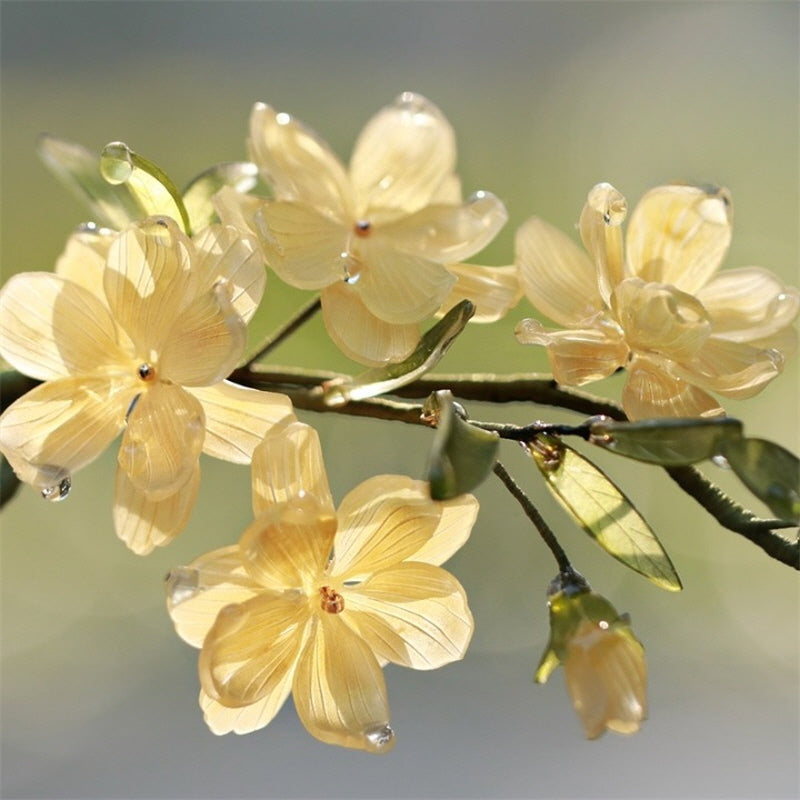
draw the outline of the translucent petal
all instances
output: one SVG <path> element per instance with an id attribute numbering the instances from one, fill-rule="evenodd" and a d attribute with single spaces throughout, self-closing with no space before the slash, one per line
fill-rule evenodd
<path id="1" fill-rule="evenodd" d="M 697 292 L 697 297 L 703 304 L 712 320 L 714 335 L 735 341 L 746 342 L 771 336 L 793 323 L 800 309 L 800 292 L 793 287 L 786 287 L 769 271 L 756 267 L 726 270 L 713 277 L 709 283 Z"/>
<path id="2" fill-rule="evenodd" d="M 515 247 L 515 262 L 518 268 L 521 285 L 527 297 L 536 308 L 558 324 L 569 327 L 577 325 L 603 308 L 603 301 L 599 292 L 595 266 L 587 255 L 567 236 L 544 221 L 534 217 L 526 221 L 517 231 Z"/>
<path id="3" fill-rule="evenodd" d="M 748 344 L 711 337 L 691 361 L 676 364 L 673 369 L 674 374 L 704 389 L 717 392 L 727 397 L 743 399 L 753 396 L 782 371 L 784 363 L 784 359 L 780 352 L 770 349 L 762 349 Z"/>
<path id="4" fill-rule="evenodd" d="M 272 189 L 277 199 L 306 203 L 318 209 L 340 213 L 349 206 L 351 191 L 344 167 L 328 146 L 316 133 L 286 113 L 279 113 L 264 103 L 255 103 L 250 118 L 250 137 L 248 141 L 251 160 L 257 164 L 262 177 Z"/>
<path id="5" fill-rule="evenodd" d="M 56 261 L 55 272 L 58 276 L 76 283 L 97 296 L 105 307 L 107 302 L 103 288 L 103 274 L 108 253 L 115 236 L 115 232 L 105 228 L 101 228 L 92 223 L 87 223 L 69 237 L 64 250 Z"/>
<path id="6" fill-rule="evenodd" d="M 537 344 L 546 346 L 554 378 L 559 385 L 578 386 L 607 377 L 626 364 L 629 352 L 626 342 L 612 326 L 560 331 L 547 331 L 537 320 L 525 319 L 520 322 L 516 329 L 516 334 L 519 341 L 526 344 Z"/>
<path id="7" fill-rule="evenodd" d="M 624 258 L 621 225 L 627 213 L 627 204 L 624 196 L 608 183 L 601 183 L 590 189 L 579 223 L 581 238 L 587 251 L 593 259 L 597 268 L 598 284 L 603 299 L 607 304 L 613 288 L 624 279 Z"/>
<path id="8" fill-rule="evenodd" d="M 224 187 L 211 198 L 216 212 L 223 224 L 234 228 L 242 234 L 246 235 L 255 233 L 255 215 L 265 201 L 262 197 L 246 194 L 242 194 L 231 187 Z"/>
<path id="9" fill-rule="evenodd" d="M 210 288 L 198 296 L 176 317 L 160 352 L 160 367 L 164 377 L 182 385 L 191 386 L 203 386 L 219 382 L 231 373 L 241 358 L 247 342 L 247 331 L 245 323 L 232 304 L 232 293 L 234 289 L 226 280 L 220 279 Z"/>
<path id="10" fill-rule="evenodd" d="M 359 585 L 348 589 L 345 598 L 345 612 L 348 624 L 353 625 L 375 654 L 391 662 L 417 669 L 434 669 L 463 657 L 472 635 L 473 621 L 463 588 L 452 575 L 439 567 L 420 563 L 406 562 L 375 574 Z"/>
<path id="11" fill-rule="evenodd" d="M 639 278 L 632 278 L 624 281 L 615 288 L 611 298 L 611 307 L 616 319 L 624 330 L 626 339 L 631 349 L 657 352 L 669 358 L 680 361 L 692 358 L 702 347 L 711 332 L 711 322 L 705 308 L 694 296 L 678 290 L 673 286 L 657 283 L 647 283 Z"/>
<path id="12" fill-rule="evenodd" d="M 103 375 L 59 379 L 39 385 L 9 406 L 0 418 L 0 447 L 21 479 L 33 483 L 39 488 L 46 488 L 56 479 L 61 480 L 94 460 L 112 442 L 124 425 L 126 411 L 135 394 L 135 387 L 116 384 Z"/>
<path id="13" fill-rule="evenodd" d="M 224 279 L 232 287 L 231 302 L 235 310 L 246 323 L 251 319 L 262 299 L 266 283 L 266 271 L 262 257 L 253 238 L 248 237 L 240 231 L 230 226 L 214 225 L 207 228 L 193 239 L 197 252 L 197 258 L 193 268 L 198 274 L 205 276 L 206 286 L 210 287 L 220 279 Z"/>
<path id="14" fill-rule="evenodd" d="M 150 351 L 158 351 L 167 338 L 176 316 L 193 299 L 196 282 L 191 263 L 193 250 L 190 240 L 182 233 L 174 221 L 161 217 L 148 219 L 123 231 L 111 246 L 104 275 L 104 288 L 113 316 L 134 342 L 141 356 L 150 357 Z"/>
<path id="15" fill-rule="evenodd" d="M 456 277 L 457 281 L 437 313 L 444 313 L 462 300 L 468 299 L 477 307 L 471 321 L 485 323 L 497 321 L 519 302 L 522 295 L 522 289 L 519 283 L 518 272 L 516 266 L 498 267 L 490 267 L 468 264 L 450 264 L 447 269 Z"/>
<path id="16" fill-rule="evenodd" d="M 501 200 L 489 192 L 478 192 L 462 205 L 430 205 L 411 215 L 400 218 L 381 227 L 381 235 L 392 242 L 399 250 L 440 263 L 461 261 L 480 251 L 492 240 L 507 221 L 507 212 Z"/>
<path id="17" fill-rule="evenodd" d="M 380 475 L 364 481 L 346 495 L 337 512 L 339 523 L 335 544 L 332 573 L 345 581 L 389 567 L 413 556 L 430 540 L 437 529 L 442 515 L 441 506 L 429 498 L 426 483 L 397 475 Z"/>
<path id="18" fill-rule="evenodd" d="M 705 284 L 719 267 L 730 243 L 732 211 L 730 197 L 725 189 L 714 190 L 691 186 L 672 185 L 654 188 L 644 195 L 631 214 L 626 236 L 626 254 L 630 271 L 645 280 L 674 285 L 681 291 L 693 294 Z"/>
<path id="19" fill-rule="evenodd" d="M 0 354 L 13 366 L 25 374 L 44 380 L 61 377 L 76 373 L 89 373 L 108 365 L 127 361 L 128 357 L 118 344 L 116 327 L 107 308 L 91 293 L 83 287 L 50 273 L 32 272 L 13 275 L 0 292 Z"/>
<path id="20" fill-rule="evenodd" d="M 567 687 L 576 710 L 582 721 L 587 738 L 594 739 L 608 729 L 621 733 L 632 733 L 638 730 L 646 714 L 646 666 L 642 645 L 631 635 L 625 635 L 612 629 L 604 630 L 593 623 L 586 621 L 579 626 L 570 643 L 564 665 Z"/>
<path id="21" fill-rule="evenodd" d="M 195 469 L 184 484 L 175 492 L 165 497 L 152 497 L 138 489 L 121 467 L 117 467 L 113 515 L 117 535 L 136 555 L 148 555 L 154 548 L 168 544 L 187 526 L 198 493 L 200 478 L 200 466 L 195 464 Z"/>
<path id="22" fill-rule="evenodd" d="M 125 471 L 135 487 L 157 501 L 175 493 L 194 473 L 203 444 L 204 434 L 204 414 L 200 401 L 178 386 L 156 382 L 142 392 L 128 417 L 127 428 L 123 436 L 118 458 L 120 467 Z"/>
<path id="23" fill-rule="evenodd" d="M 349 357 L 363 364 L 378 366 L 391 362 L 403 361 L 414 349 L 420 337 L 419 325 L 415 323 L 398 325 L 383 321 L 370 312 L 361 300 L 355 287 L 339 281 L 322 291 L 322 311 L 325 327 L 334 343 Z"/>
<path id="24" fill-rule="evenodd" d="M 350 175 L 357 199 L 357 216 L 369 217 L 368 208 L 391 208 L 411 213 L 425 207 L 454 170 L 456 157 L 455 135 L 445 117 L 435 105 L 422 96 L 409 92 L 404 92 L 369 120 L 356 141 L 350 164 Z"/>
<path id="25" fill-rule="evenodd" d="M 442 264 L 396 250 L 389 239 L 376 235 L 360 243 L 357 256 L 363 267 L 356 288 L 364 305 L 374 314 L 386 322 L 394 324 L 406 324 L 417 323 L 430 316 L 440 307 L 457 280 Z"/>
<path id="26" fill-rule="evenodd" d="M 326 474 L 318 433 L 310 426 L 299 422 L 292 416 L 288 416 L 266 433 L 254 452 L 252 469 L 253 507 L 256 516 L 277 505 L 308 495 L 312 496 L 321 508 L 333 512 L 334 505 Z"/>
<path id="27" fill-rule="evenodd" d="M 224 706 L 201 690 L 199 698 L 199 702 L 204 714 L 204 720 L 212 732 L 217 735 L 223 735 L 228 733 L 245 734 L 264 728 L 276 715 L 291 691 L 293 673 L 287 672 L 284 678 L 270 693 L 260 700 L 245 706 L 232 708 Z"/>
<path id="28" fill-rule="evenodd" d="M 416 562 L 423 562 L 434 565 L 439 565 L 445 562 L 459 549 L 465 544 L 477 517 L 479 506 L 477 499 L 468 493 L 451 500 L 438 502 L 441 512 L 441 516 L 432 536 L 416 552 L 407 558 Z"/>
<path id="29" fill-rule="evenodd" d="M 379 664 L 367 644 L 344 624 L 339 615 L 323 614 L 315 618 L 309 642 L 298 663 L 293 684 L 293 697 L 298 715 L 309 733 L 323 742 L 374 752 L 384 752 L 390 749 L 394 741 L 389 724 L 389 709 L 385 682 Z"/>
<path id="30" fill-rule="evenodd" d="M 630 420 L 673 417 L 711 417 L 725 414 L 713 397 L 690 383 L 672 376 L 664 364 L 658 364 L 648 359 L 636 358 L 630 367 L 628 380 L 622 392 L 622 405 Z"/>
<path id="31" fill-rule="evenodd" d="M 202 689 L 208 697 L 228 707 L 243 707 L 270 697 L 274 715 L 285 700 L 299 652 L 304 642 L 310 614 L 308 603 L 302 597 L 263 591 L 251 599 L 222 608 L 204 641 L 199 660 L 199 672 Z"/>
<path id="32" fill-rule="evenodd" d="M 336 518 L 330 509 L 320 505 L 311 494 L 294 498 L 266 509 L 245 530 L 239 542 L 240 557 L 249 575 L 261 585 L 276 591 L 300 590 L 314 596 L 319 588 L 315 582 L 328 563 L 336 529 Z"/>
<path id="33" fill-rule="evenodd" d="M 254 224 L 269 265 L 281 279 L 293 286 L 304 289 L 320 289 L 344 277 L 347 260 L 346 254 L 349 231 L 342 222 L 324 215 L 310 206 L 298 203 L 277 201 L 263 203 L 254 216 Z"/>
<path id="34" fill-rule="evenodd" d="M 240 464 L 250 463 L 255 449 L 271 426 L 292 413 L 291 401 L 283 394 L 255 390 L 225 381 L 206 387 L 194 387 L 187 390 L 201 402 L 205 416 L 206 433 L 203 445 L 203 452 L 216 458 Z"/>
<path id="35" fill-rule="evenodd" d="M 248 575 L 242 564 L 238 546 L 234 545 L 211 551 L 196 559 L 186 566 L 172 569 L 166 579 L 167 609 L 179 636 L 194 647 L 200 648 L 208 632 L 222 608 L 233 603 L 241 603 L 255 596 L 262 588 Z"/>

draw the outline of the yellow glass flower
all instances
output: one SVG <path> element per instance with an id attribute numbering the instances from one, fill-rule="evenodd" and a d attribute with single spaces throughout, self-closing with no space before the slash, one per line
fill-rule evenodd
<path id="1" fill-rule="evenodd" d="M 482 191 L 462 202 L 460 184 L 455 172 L 456 148 L 454 132 L 439 108 L 423 97 L 407 91 L 369 120 L 356 141 L 348 171 L 326 143 L 296 119 L 263 103 L 256 104 L 250 118 L 249 154 L 275 195 L 268 201 L 226 190 L 216 196 L 219 217 L 258 235 L 268 263 L 285 282 L 302 289 L 321 290 L 323 319 L 330 336 L 347 355 L 364 364 L 377 365 L 401 360 L 411 353 L 419 338 L 419 323 L 440 310 L 446 311 L 466 294 L 477 306 L 476 320 L 489 321 L 503 315 L 521 296 L 514 267 L 490 268 L 457 263 L 480 251 L 495 235 L 508 218 L 504 206 L 496 196 Z"/>
<path id="2" fill-rule="evenodd" d="M 477 501 L 469 494 L 447 502 L 431 501 L 425 483 L 396 475 L 379 475 L 358 485 L 335 511 L 315 430 L 301 423 L 287 420 L 269 431 L 253 456 L 253 504 L 256 519 L 244 532 L 238 545 L 216 550 L 169 574 L 167 583 L 168 609 L 180 637 L 200 650 L 200 702 L 207 724 L 215 734 L 254 732 L 271 722 L 291 692 L 299 718 L 310 733 L 323 742 L 374 752 L 386 752 L 394 743 L 382 665 L 391 662 L 417 669 L 433 669 L 463 657 L 474 628 L 463 587 L 440 565 L 466 541 L 477 514 Z"/>
<path id="3" fill-rule="evenodd" d="M 643 647 L 633 634 L 627 614 L 620 615 L 604 597 L 589 590 L 588 585 L 574 573 L 565 580 L 558 578 L 553 583 L 548 601 L 551 629 L 550 640 L 535 676 L 537 682 L 544 683 L 560 662 L 564 666 L 567 688 L 583 725 L 586 737 L 592 740 L 604 733 L 606 729 L 625 734 L 637 732 L 646 715 L 646 665 Z"/>
<path id="4" fill-rule="evenodd" d="M 569 238 L 539 218 L 528 219 L 516 234 L 516 260 L 525 294 L 538 310 L 568 330 L 548 331 L 537 320 L 522 320 L 516 331 L 520 342 L 546 346 L 556 382 L 577 386 L 609 376 L 621 366 L 629 371 L 621 402 L 629 418 L 714 416 L 725 412 L 709 392 L 738 399 L 755 395 L 782 370 L 785 357 L 794 351 L 796 335 L 791 327 L 800 307 L 800 294 L 760 267 L 749 267 L 717 273 L 731 240 L 731 203 L 727 191 L 680 185 L 661 186 L 647 192 L 631 214 L 624 245 L 621 226 L 627 212 L 626 199 L 608 183 L 598 184 L 590 191 L 578 224 L 587 255 Z"/>
<path id="5" fill-rule="evenodd" d="M 186 525 L 199 487 L 199 452 L 245 464 L 268 427 L 291 412 L 291 403 L 282 395 L 253 391 L 222 381 L 236 365 L 245 347 L 246 325 L 264 291 L 265 269 L 256 248 L 232 228 L 214 225 L 190 241 L 170 218 L 151 217 L 118 233 L 89 227 L 71 237 L 54 273 L 35 272 L 15 274 L 0 292 L 0 353 L 14 368 L 44 382 L 11 405 L 0 418 L 0 449 L 22 480 L 38 487 L 47 498 L 60 499 L 69 491 L 72 474 L 96 458 L 122 430 L 115 489 L 114 522 L 118 536 L 135 552 L 142 555 L 170 541 Z"/>

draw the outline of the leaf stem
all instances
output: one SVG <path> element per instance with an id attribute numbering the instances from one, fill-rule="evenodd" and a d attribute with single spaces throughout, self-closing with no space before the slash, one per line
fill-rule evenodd
<path id="1" fill-rule="evenodd" d="M 321 308 L 321 298 L 318 296 L 301 308 L 299 312 L 276 331 L 269 335 L 258 347 L 254 355 L 250 356 L 245 364 L 244 369 L 248 368 L 265 356 L 274 349 L 316 314 Z"/>
<path id="2" fill-rule="evenodd" d="M 494 472 L 512 495 L 519 503 L 525 513 L 533 523 L 545 543 L 551 551 L 558 565 L 560 573 L 566 575 L 574 575 L 574 570 L 565 552 L 558 542 L 554 533 L 535 506 L 510 475 L 500 461 L 496 461 L 493 468 Z"/>

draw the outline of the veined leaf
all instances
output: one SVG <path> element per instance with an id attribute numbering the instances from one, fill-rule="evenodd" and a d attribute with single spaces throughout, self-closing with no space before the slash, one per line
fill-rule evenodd
<path id="1" fill-rule="evenodd" d="M 258 169 L 255 164 L 248 162 L 224 162 L 215 165 L 197 176 L 189 183 L 183 194 L 183 202 L 189 216 L 193 230 L 198 231 L 216 221 L 217 216 L 211 201 L 214 194 L 224 187 L 229 186 L 241 193 L 245 193 L 254 188 L 258 181 Z"/>
<path id="2" fill-rule="evenodd" d="M 455 410 L 452 395 L 448 390 L 434 393 L 426 408 L 437 420 L 437 429 L 432 446 L 426 473 L 432 500 L 447 500 L 470 491 L 485 480 L 494 464 L 499 441 L 497 434 L 480 429 L 463 420 Z"/>
<path id="3" fill-rule="evenodd" d="M 726 443 L 723 454 L 739 479 L 782 520 L 800 524 L 800 462 L 794 454 L 774 442 L 757 438 L 743 438 Z"/>
<path id="4" fill-rule="evenodd" d="M 330 406 L 341 406 L 352 400 L 360 400 L 388 392 L 412 382 L 435 366 L 447 351 L 454 340 L 461 332 L 475 311 L 475 306 L 468 300 L 463 300 L 448 311 L 444 317 L 424 334 L 413 353 L 402 362 L 371 369 L 353 378 L 328 383 L 324 392 L 324 402 Z"/>
<path id="5" fill-rule="evenodd" d="M 618 454 L 641 461 L 666 466 L 680 466 L 693 464 L 720 454 L 726 443 L 737 441 L 742 437 L 742 425 L 740 421 L 732 418 L 723 418 L 716 420 L 688 419 L 669 419 L 634 422 L 621 422 L 603 418 L 591 424 L 589 441 Z"/>
<path id="6" fill-rule="evenodd" d="M 153 215 L 167 215 L 178 221 L 187 233 L 191 233 L 189 219 L 177 189 L 167 175 L 153 163 L 133 151 L 123 143 L 115 142 L 106 146 L 99 157 L 80 145 L 48 134 L 43 134 L 38 141 L 38 152 L 44 163 L 78 198 L 87 203 L 95 221 L 119 231 L 129 223 Z"/>
<path id="7" fill-rule="evenodd" d="M 676 592 L 683 587 L 672 563 L 655 534 L 621 490 L 596 466 L 554 436 L 540 435 L 527 444 L 529 451 L 545 479 L 547 486 L 564 507 L 574 518 L 609 554 L 662 588 Z"/>

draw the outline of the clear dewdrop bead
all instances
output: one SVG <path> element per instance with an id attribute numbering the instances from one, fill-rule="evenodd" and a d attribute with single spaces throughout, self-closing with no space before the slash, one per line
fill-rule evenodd
<path id="1" fill-rule="evenodd" d="M 718 467 L 724 469 L 731 469 L 730 464 L 727 458 L 720 454 L 716 454 L 711 457 L 711 461 Z"/>
<path id="2" fill-rule="evenodd" d="M 392 748 L 395 742 L 395 734 L 389 723 L 380 723 L 366 729 L 363 734 L 367 750 L 371 752 L 385 752 Z"/>
<path id="3" fill-rule="evenodd" d="M 71 490 L 71 476 L 66 476 L 57 483 L 50 486 L 46 487 L 41 490 L 41 496 L 45 499 L 52 502 L 59 502 L 65 500 L 68 496 Z"/>
<path id="4" fill-rule="evenodd" d="M 134 167 L 130 148 L 122 142 L 112 142 L 103 149 L 100 159 L 100 171 L 103 177 L 109 184 L 116 185 L 124 183 L 131 177 Z"/>
<path id="5" fill-rule="evenodd" d="M 341 268 L 344 282 L 350 285 L 357 283 L 361 275 L 361 268 L 357 259 L 347 252 L 342 252 L 339 257 L 341 262 Z"/>

